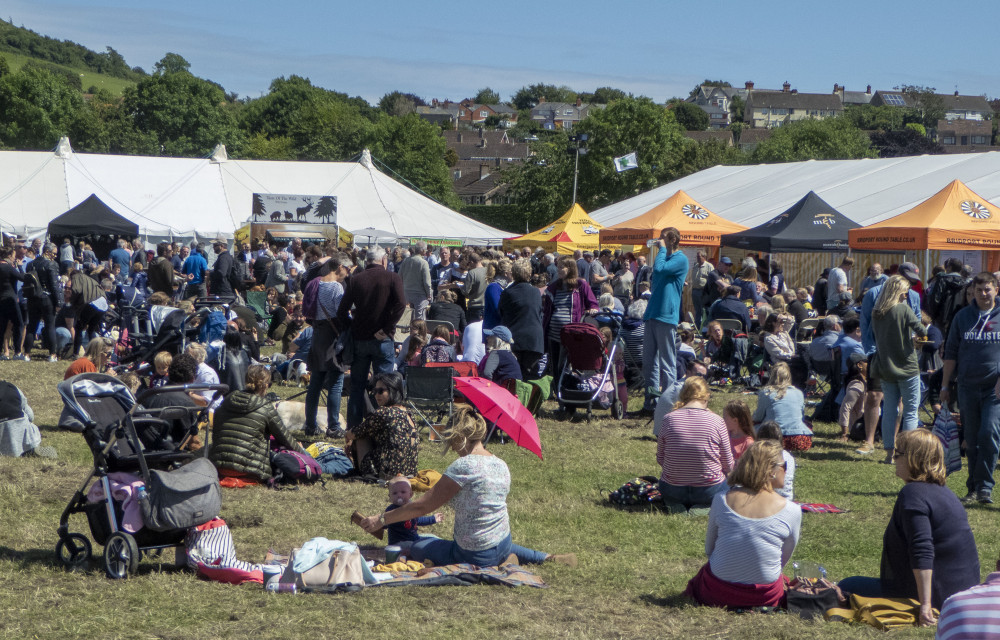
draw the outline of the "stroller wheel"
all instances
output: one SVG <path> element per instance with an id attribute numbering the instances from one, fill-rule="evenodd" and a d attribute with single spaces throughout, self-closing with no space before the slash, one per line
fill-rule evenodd
<path id="1" fill-rule="evenodd" d="M 131 573 L 135 572 L 138 567 L 139 559 L 139 551 L 135 540 L 130 534 L 118 531 L 111 535 L 105 544 L 104 553 L 105 572 L 110 579 L 124 579 Z"/>
<path id="2" fill-rule="evenodd" d="M 613 418 L 617 420 L 621 420 L 624 416 L 624 406 L 621 401 L 616 399 L 612 404 L 611 409 L 611 414 Z"/>
<path id="3" fill-rule="evenodd" d="M 77 533 L 73 533 L 59 540 L 56 546 L 56 553 L 57 557 L 69 571 L 75 570 L 86 565 L 91 556 L 92 550 L 92 546 L 89 540 L 85 535 Z"/>

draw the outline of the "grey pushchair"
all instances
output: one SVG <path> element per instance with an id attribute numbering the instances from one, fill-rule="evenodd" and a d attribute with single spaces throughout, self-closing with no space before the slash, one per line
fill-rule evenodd
<path id="1" fill-rule="evenodd" d="M 176 421 L 191 423 L 191 432 L 197 431 L 198 415 L 192 415 L 185 421 L 179 412 L 199 413 L 202 409 L 172 408 L 142 414 L 136 399 L 125 384 L 113 376 L 86 372 L 61 382 L 58 391 L 67 410 L 84 425 L 83 435 L 93 455 L 93 468 L 62 513 L 58 529 L 57 557 L 69 569 L 81 568 L 89 563 L 93 546 L 85 534 L 69 532 L 69 516 L 76 513 L 85 513 L 94 541 L 104 546 L 103 561 L 106 575 L 117 580 L 137 571 L 140 555 L 182 545 L 188 530 L 217 516 L 221 505 L 218 474 L 210 461 L 182 449 L 183 441 L 177 443 L 170 435 Z M 193 385 L 167 386 L 147 391 L 143 396 L 175 391 L 229 391 L 224 385 Z M 121 482 L 117 491 L 113 489 L 111 474 L 134 474 L 138 477 L 126 489 Z M 125 527 L 127 504 L 131 499 L 132 524 Z M 136 506 L 142 522 L 135 524 Z M 95 477 L 100 491 L 90 485 Z"/>

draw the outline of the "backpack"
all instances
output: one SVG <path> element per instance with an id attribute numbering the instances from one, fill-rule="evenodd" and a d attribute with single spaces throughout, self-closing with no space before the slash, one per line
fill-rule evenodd
<path id="1" fill-rule="evenodd" d="M 228 280 L 230 285 L 234 292 L 243 290 L 246 278 L 244 276 L 241 266 L 246 267 L 245 263 L 239 260 L 234 256 L 232 260 L 231 267 L 228 274 Z"/>
<path id="2" fill-rule="evenodd" d="M 322 469 L 317 461 L 311 455 L 283 449 L 271 453 L 271 463 L 273 476 L 269 483 L 272 487 L 277 484 L 311 484 L 321 479 Z"/>
<path id="3" fill-rule="evenodd" d="M 965 299 L 964 292 L 965 286 L 961 279 L 941 277 L 933 286 L 927 301 L 927 309 L 933 321 L 946 332 L 954 315 L 964 304 Z"/>
<path id="4" fill-rule="evenodd" d="M 26 300 L 43 298 L 48 295 L 43 287 L 37 272 L 33 269 L 29 271 L 26 271 L 21 290 L 22 294 Z"/>
<path id="5" fill-rule="evenodd" d="M 648 504 L 656 504 L 662 502 L 662 497 L 657 486 L 657 478 L 649 476 L 635 478 L 624 484 L 620 489 L 608 493 L 608 499 L 611 504 L 618 506 L 634 506 Z"/>
<path id="6" fill-rule="evenodd" d="M 318 291 L 321 278 L 313 278 L 306 286 L 303 294 L 302 307 L 302 314 L 311 323 L 315 321 L 317 312 L 318 300 Z"/>

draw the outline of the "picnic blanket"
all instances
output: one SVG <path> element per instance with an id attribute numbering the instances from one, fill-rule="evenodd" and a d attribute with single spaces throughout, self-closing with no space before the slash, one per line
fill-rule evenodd
<path id="1" fill-rule="evenodd" d="M 847 510 L 839 508 L 832 504 L 810 503 L 799 504 L 803 512 L 814 513 L 846 513 Z"/>
<path id="2" fill-rule="evenodd" d="M 548 588 L 541 578 L 517 564 L 512 563 L 493 567 L 482 567 L 463 563 L 426 568 L 418 572 L 402 572 L 395 574 L 391 580 L 383 581 L 368 587 L 427 586 L 470 586 L 478 584 L 499 585 L 511 587 L 528 586 L 538 588 Z"/>

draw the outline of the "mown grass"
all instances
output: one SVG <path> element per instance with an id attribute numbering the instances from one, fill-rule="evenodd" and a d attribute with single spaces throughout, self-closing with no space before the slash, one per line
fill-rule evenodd
<path id="1" fill-rule="evenodd" d="M 146 558 L 136 576 L 118 583 L 106 579 L 98 559 L 85 571 L 67 574 L 54 560 L 55 531 L 61 511 L 90 468 L 91 460 L 80 436 L 53 430 L 61 407 L 55 389 L 66 364 L 2 362 L 0 376 L 22 387 L 34 409 L 46 443 L 59 449 L 58 461 L 0 458 L 0 638 L 296 638 L 305 636 L 367 639 L 409 635 L 424 638 L 727 638 L 878 637 L 874 628 L 802 620 L 786 615 L 737 615 L 689 605 L 677 596 L 704 560 L 705 517 L 668 516 L 658 511 L 625 512 L 608 506 L 604 494 L 636 475 L 658 475 L 654 442 L 644 419 L 609 420 L 606 413 L 592 423 L 557 422 L 546 412 L 539 421 L 545 461 L 510 444 L 492 443 L 490 449 L 509 463 L 514 482 L 508 503 L 516 542 L 546 551 L 578 553 L 579 568 L 545 564 L 535 569 L 549 585 L 547 590 L 464 587 L 372 589 L 353 595 L 271 595 L 257 585 L 231 586 L 200 581 L 191 574 Z M 796 496 L 800 501 L 833 503 L 851 511 L 842 515 L 804 515 L 801 542 L 794 556 L 823 563 L 833 579 L 856 574 L 877 575 L 883 532 L 900 484 L 889 466 L 853 454 L 853 447 L 834 442 L 835 427 L 820 424 L 814 450 L 797 455 Z M 240 558 L 258 562 L 270 547 L 284 552 L 314 536 L 365 541 L 373 540 L 347 521 L 353 509 L 373 514 L 387 503 L 384 489 L 352 483 L 330 482 L 296 490 L 225 490 L 222 516 L 230 523 Z M 985 575 L 1000 552 L 996 508 L 976 507 L 968 509 Z M 454 457 L 441 455 L 439 446 L 423 447 L 420 466 L 443 470 Z M 894 633 L 895 638 L 932 637 L 932 631 L 914 629 Z M 948 485 L 963 494 L 964 471 L 953 475 Z M 90 534 L 82 516 L 74 516 L 70 530 Z M 451 517 L 446 507 L 447 521 L 431 531 L 449 537 Z M 717 411 L 732 395 L 718 392 L 711 403 Z M 286 396 L 297 390 L 278 388 Z"/>
<path id="2" fill-rule="evenodd" d="M 120 96 L 125 88 L 136 85 L 134 81 L 102 74 L 85 69 L 80 69 L 46 61 L 41 61 L 26 55 L 3 51 L 0 56 L 6 59 L 11 71 L 16 71 L 29 62 L 36 61 L 62 69 L 80 77 L 82 89 L 85 93 L 93 86 L 98 88 L 105 89 L 115 96 Z"/>

